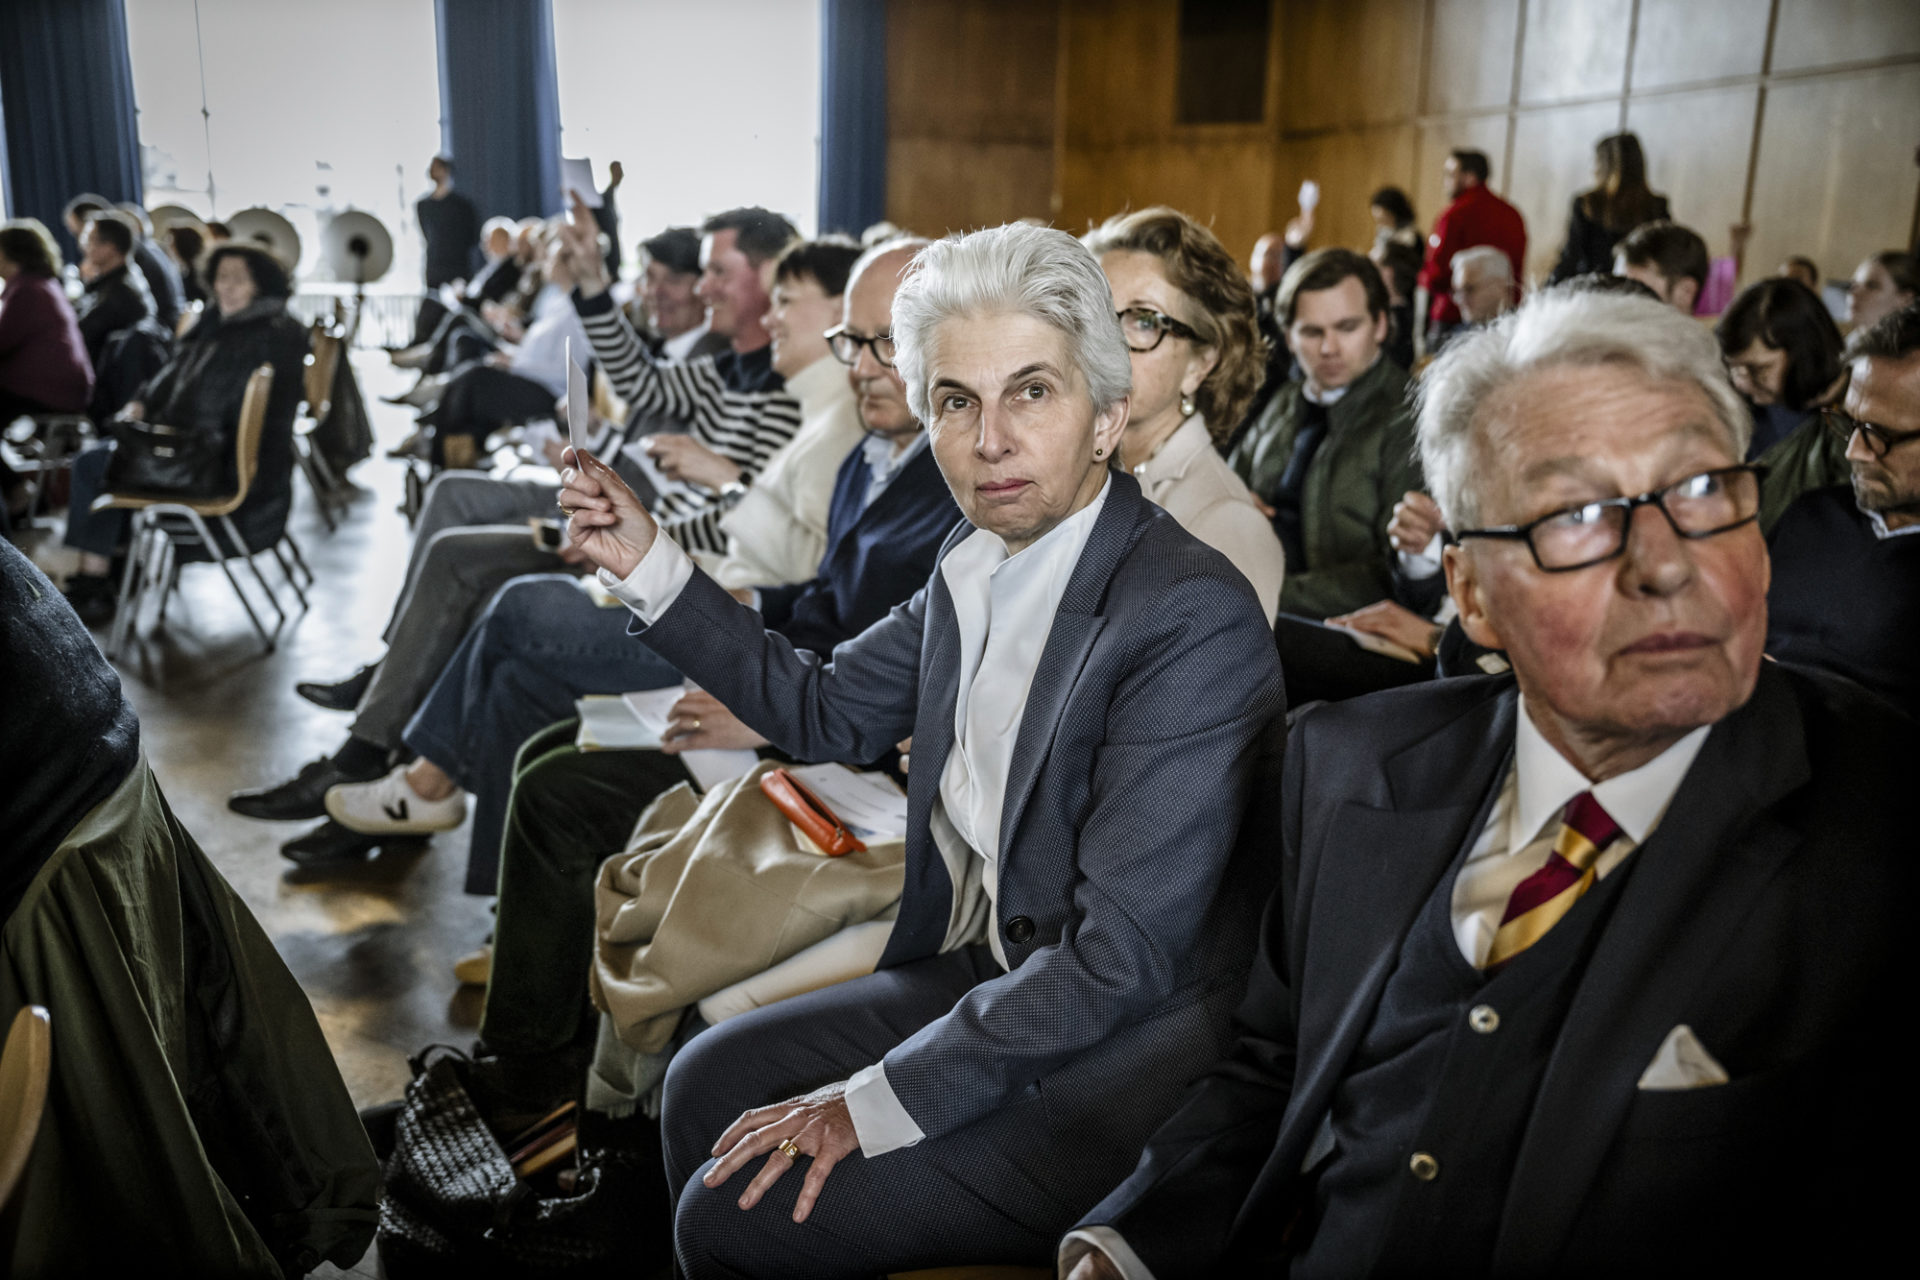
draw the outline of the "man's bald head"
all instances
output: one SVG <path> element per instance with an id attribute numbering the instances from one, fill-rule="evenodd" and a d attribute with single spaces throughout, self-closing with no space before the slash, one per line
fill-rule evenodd
<path id="1" fill-rule="evenodd" d="M 844 332 L 859 338 L 886 338 L 887 364 L 877 359 L 873 344 L 861 345 L 849 372 L 863 424 L 871 431 L 905 440 L 921 430 L 907 403 L 904 381 L 891 362 L 892 304 L 904 275 L 916 255 L 930 242 L 920 238 L 889 240 L 870 249 L 853 265 L 845 295 Z"/>

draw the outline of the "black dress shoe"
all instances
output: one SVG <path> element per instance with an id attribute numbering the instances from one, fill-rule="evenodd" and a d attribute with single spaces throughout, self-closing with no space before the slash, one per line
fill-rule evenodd
<path id="1" fill-rule="evenodd" d="M 280 853 L 294 864 L 307 867 L 364 860 L 365 856 L 381 845 L 381 837 L 364 835 L 347 829 L 329 819 L 310 831 L 283 844 Z"/>
<path id="2" fill-rule="evenodd" d="M 360 700 L 364 695 L 379 664 L 373 663 L 362 667 L 352 675 L 342 680 L 330 683 L 309 681 L 298 682 L 295 687 L 297 694 L 323 709 L 343 712 L 355 710 Z"/>
<path id="3" fill-rule="evenodd" d="M 239 791 L 230 796 L 228 805 L 231 810 L 241 815 L 264 820 L 300 820 L 326 816 L 324 796 L 331 787 L 344 783 L 370 781 L 388 772 L 384 764 L 366 773 L 342 771 L 329 756 L 310 762 L 292 779 L 272 787 Z"/>
<path id="4" fill-rule="evenodd" d="M 113 579 L 108 576 L 76 573 L 68 577 L 63 594 L 70 605 L 86 626 L 96 628 L 104 626 L 111 622 L 117 609 L 118 590 Z"/>

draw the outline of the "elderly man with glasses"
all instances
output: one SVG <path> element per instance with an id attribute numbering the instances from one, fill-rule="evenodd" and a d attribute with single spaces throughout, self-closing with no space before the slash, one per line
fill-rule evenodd
<path id="1" fill-rule="evenodd" d="M 1281 795 L 1281 877 L 1239 1021 L 1240 1039 L 1149 1143 L 1137 1170 L 1066 1238 L 1061 1265 L 1077 1280 L 1098 1276 L 1536 1274 L 1849 1271 L 1893 1246 L 1915 1113 L 1904 1056 L 1882 1028 L 1911 995 L 1903 909 L 1913 901 L 1913 829 L 1902 802 L 1916 765 L 1910 725 L 1853 684 L 1763 658 L 1768 570 L 1754 471 L 1742 465 L 1749 422 L 1705 330 L 1652 300 L 1552 290 L 1448 348 L 1425 377 L 1418 429 L 1425 474 L 1457 540 L 1444 554 L 1449 588 L 1469 636 L 1512 660 L 1511 675 L 1438 681 L 1309 710 L 1292 728 Z"/>
<path id="2" fill-rule="evenodd" d="M 1836 438 L 1844 440 L 1852 484 L 1807 492 L 1784 514 L 1769 540 L 1775 576 L 1769 594 L 1769 653 L 1780 659 L 1821 667 L 1851 678 L 1920 719 L 1920 371 L 1920 303 L 1899 309 L 1854 335 L 1847 349 L 1852 372 L 1842 411 L 1827 416 Z"/>

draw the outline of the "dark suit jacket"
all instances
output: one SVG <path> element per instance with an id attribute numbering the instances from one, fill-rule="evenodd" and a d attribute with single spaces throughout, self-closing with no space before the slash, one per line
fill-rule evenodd
<path id="1" fill-rule="evenodd" d="M 891 1089 L 929 1138 L 961 1128 L 1048 1073 L 1154 1017 L 1181 1031 L 1156 1038 L 1123 1069 L 1076 1085 L 1124 1107 L 1132 1077 L 1195 1074 L 1223 1042 L 1226 1010 L 1200 1027 L 1193 1011 L 1243 982 L 1261 897 L 1273 878 L 1270 847 L 1263 838 L 1235 842 L 1250 794 L 1271 794 L 1283 694 L 1270 630 L 1246 577 L 1143 497 L 1134 478 L 1118 473 L 1057 610 L 1026 704 L 1003 809 L 997 915 L 1011 973 L 976 987 L 958 1006 L 885 1056 Z M 759 617 L 699 573 L 645 635 L 647 642 L 783 750 L 802 760 L 869 761 L 912 734 L 904 898 L 881 965 L 894 966 L 939 952 L 947 931 L 954 890 L 928 824 L 954 734 L 960 640 L 952 600 L 939 571 L 909 602 L 822 660 L 763 630 Z"/>
<path id="2" fill-rule="evenodd" d="M 1827 1273 L 1894 1233 L 1915 1111 L 1909 1074 L 1893 1046 L 1912 991 L 1903 922 L 1914 906 L 1914 835 L 1898 809 L 1916 774 L 1914 754 L 1894 715 L 1851 686 L 1808 671 L 1765 664 L 1752 699 L 1713 729 L 1661 824 L 1645 844 L 1571 1000 L 1506 1188 L 1493 1270 L 1501 1274 L 1667 1271 L 1696 1260 L 1723 1274 L 1742 1264 L 1812 1261 Z M 1465 843 L 1476 837 L 1513 753 L 1515 684 L 1502 677 L 1436 682 L 1315 709 L 1300 717 L 1286 752 L 1282 873 L 1241 1017 L 1242 1039 L 1151 1141 L 1136 1172 L 1083 1221 L 1115 1227 L 1159 1279 L 1278 1272 L 1286 1223 L 1311 1196 L 1298 1171 L 1421 907 Z M 1674 1092 L 1638 1091 L 1636 1081 L 1674 1025 L 1687 1023 L 1733 1078 L 1729 1085 Z"/>
<path id="3" fill-rule="evenodd" d="M 135 325 L 142 319 L 155 314 L 155 304 L 145 278 L 129 263 L 88 281 L 75 307 L 77 324 L 89 356 L 97 371 L 108 339 L 114 334 Z"/>
<path id="4" fill-rule="evenodd" d="M 950 533 L 961 516 L 929 447 L 909 461 L 870 507 L 862 506 L 870 477 L 861 448 L 854 448 L 839 468 L 829 510 L 827 550 L 816 578 L 809 583 L 761 589 L 760 600 L 765 626 L 778 630 L 798 647 L 826 655 L 842 640 L 863 631 L 925 584 Z"/>

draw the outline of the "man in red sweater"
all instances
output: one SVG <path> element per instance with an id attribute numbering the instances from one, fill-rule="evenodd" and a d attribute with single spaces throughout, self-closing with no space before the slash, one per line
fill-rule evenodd
<path id="1" fill-rule="evenodd" d="M 1512 263 L 1514 280 L 1523 280 L 1527 236 L 1521 213 L 1486 187 L 1491 168 L 1484 152 L 1458 148 L 1450 152 L 1444 166 L 1443 188 L 1450 202 L 1433 224 L 1426 259 L 1416 283 L 1430 296 L 1429 324 L 1440 331 L 1461 323 L 1460 313 L 1451 295 L 1452 259 L 1459 252 L 1483 244 L 1502 250 Z"/>

